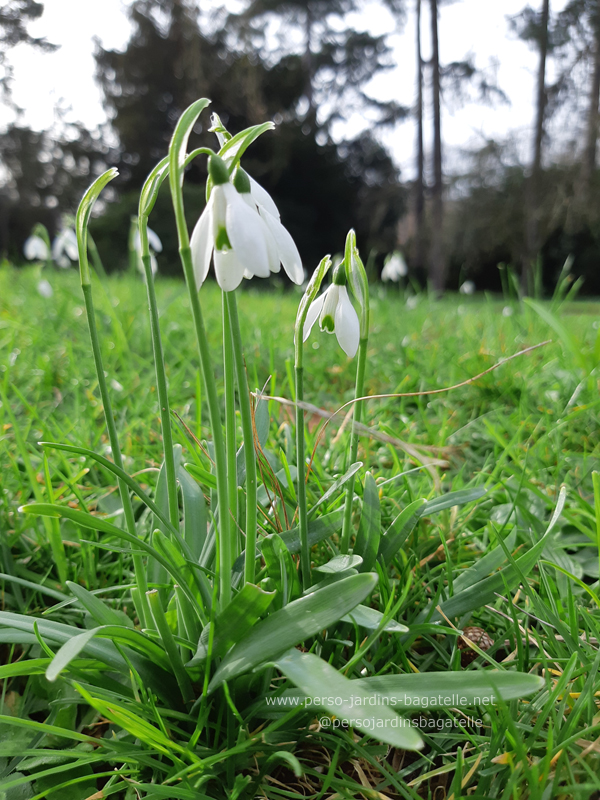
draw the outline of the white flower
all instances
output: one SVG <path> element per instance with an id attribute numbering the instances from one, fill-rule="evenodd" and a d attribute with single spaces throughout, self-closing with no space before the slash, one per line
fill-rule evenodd
<path id="1" fill-rule="evenodd" d="M 156 233 L 147 226 L 147 234 L 150 253 L 150 259 L 152 275 L 156 275 L 158 268 L 158 264 L 154 253 L 162 251 L 162 242 Z M 137 265 L 140 272 L 144 275 L 144 269 L 141 251 L 141 241 L 139 231 L 137 227 L 134 236 L 133 245 L 137 255 Z"/>
<path id="2" fill-rule="evenodd" d="M 408 269 L 405 261 L 402 255 L 399 251 L 395 251 L 386 261 L 381 274 L 382 281 L 392 281 L 397 282 L 408 274 Z"/>
<path id="3" fill-rule="evenodd" d="M 354 357 L 358 349 L 360 337 L 360 325 L 357 314 L 349 298 L 346 287 L 334 283 L 318 298 L 312 302 L 308 310 L 303 332 L 303 340 L 306 341 L 318 317 L 321 330 L 330 333 L 335 333 L 341 347 L 350 358 Z"/>
<path id="4" fill-rule="evenodd" d="M 45 279 L 43 279 L 38 282 L 37 288 L 40 295 L 45 298 L 49 298 L 53 296 L 53 290 L 51 284 Z"/>
<path id="5" fill-rule="evenodd" d="M 201 286 L 207 276 L 213 251 L 217 282 L 223 291 L 231 291 L 237 288 L 244 276 L 269 277 L 271 264 L 276 255 L 269 252 L 270 244 L 265 233 L 266 228 L 257 212 L 249 206 L 229 180 L 227 168 L 220 158 L 211 155 L 209 161 L 209 172 L 213 180 L 213 187 L 207 204 L 193 231 L 190 242 L 192 258 L 197 287 Z"/>
<path id="6" fill-rule="evenodd" d="M 25 257 L 29 260 L 47 260 L 49 255 L 48 247 L 45 241 L 40 237 L 36 235 L 32 235 L 25 241 L 23 250 Z"/>
<path id="7" fill-rule="evenodd" d="M 476 288 L 474 282 L 470 280 L 467 280 L 460 286 L 459 291 L 461 294 L 470 295 L 474 294 Z"/>
<path id="8" fill-rule="evenodd" d="M 56 264 L 62 268 L 67 268 L 71 266 L 71 261 L 78 261 L 78 250 L 76 234 L 71 228 L 64 228 L 54 240 L 52 247 L 52 257 Z"/>
<path id="9" fill-rule="evenodd" d="M 292 237 L 280 221 L 280 216 L 277 208 L 269 193 L 249 175 L 250 183 L 250 192 L 241 194 L 247 203 L 256 209 L 264 222 L 269 235 L 273 242 L 270 246 L 270 268 L 272 272 L 278 272 L 280 268 L 279 263 L 283 264 L 284 270 L 292 281 L 298 285 L 303 284 L 304 274 L 301 258 L 296 245 Z M 271 256 L 274 251 L 275 257 Z"/>

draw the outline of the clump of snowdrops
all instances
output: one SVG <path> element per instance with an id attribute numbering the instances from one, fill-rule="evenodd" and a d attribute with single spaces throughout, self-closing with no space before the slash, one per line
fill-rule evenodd
<path id="1" fill-rule="evenodd" d="M 420 750 L 424 741 L 407 714 L 421 707 L 476 704 L 483 698 L 502 703 L 540 689 L 541 678 L 509 671 L 450 672 L 371 675 L 366 667 L 372 648 L 384 638 L 400 651 L 411 631 L 396 617 L 409 588 L 389 579 L 389 566 L 421 517 L 479 498 L 483 491 L 458 492 L 410 503 L 387 530 L 381 530 L 380 487 L 357 459 L 360 428 L 355 424 L 349 437 L 347 466 L 313 507 L 306 506 L 311 454 L 306 452 L 304 406 L 305 341 L 318 321 L 321 331 L 335 334 L 345 357 L 356 358 L 355 422 L 360 422 L 369 332 L 369 286 L 353 231 L 348 234 L 343 261 L 333 270 L 327 255 L 314 270 L 300 302 L 294 331 L 296 428 L 295 463 L 282 462 L 269 449 L 269 405 L 249 387 L 238 315 L 238 290 L 245 277 L 267 277 L 283 268 L 293 283 L 302 284 L 305 274 L 298 251 L 271 197 L 242 167 L 243 152 L 274 126 L 268 122 L 231 136 L 215 116 L 212 122 L 219 148 L 187 151 L 188 136 L 209 102 L 203 98 L 190 106 L 179 119 L 167 156 L 156 165 L 142 189 L 132 246 L 143 267 L 148 298 L 164 459 L 154 491 L 149 493 L 126 471 L 104 366 L 93 301 L 94 276 L 88 261 L 88 225 L 95 201 L 117 172 L 113 168 L 97 178 L 82 199 L 76 218 L 78 257 L 93 356 L 110 445 L 111 459 L 78 445 L 44 442 L 42 447 L 96 462 L 115 477 L 122 505 L 110 520 L 85 508 L 34 502 L 21 510 L 47 519 L 62 582 L 93 622 L 85 631 L 65 622 L 0 612 L 0 631 L 25 647 L 38 643 L 41 657 L 21 660 L 23 667 L 66 682 L 79 700 L 109 726 L 100 738 L 54 726 L 51 733 L 78 741 L 114 767 L 101 796 L 133 791 L 140 797 L 215 798 L 256 796 L 266 776 L 282 763 L 299 777 L 303 769 L 299 745 L 333 724 L 329 746 L 339 755 L 374 741 L 405 750 Z M 189 437 L 184 451 L 175 438 L 154 285 L 153 254 L 159 249 L 147 225 L 159 190 L 169 180 L 181 261 L 188 291 L 196 341 L 188 356 L 198 361 L 212 435 L 205 446 Z M 124 614 L 87 590 L 75 574 L 66 579 L 67 565 L 56 528 L 61 519 L 98 534 L 98 546 L 112 549 L 132 567 L 130 598 L 136 613 Z M 482 573 L 467 570 L 452 597 L 439 593 L 418 619 L 423 629 L 465 614 L 505 585 L 506 575 L 488 586 Z M 187 165 L 195 158 L 208 159 L 207 205 L 190 235 L 185 221 L 182 189 Z M 212 264 L 222 293 L 222 354 L 210 352 L 202 310 L 202 287 Z M 518 560 L 517 579 L 534 564 L 544 539 Z M 312 557 L 319 542 L 332 556 L 316 568 Z M 214 360 L 222 360 L 223 392 L 219 392 Z"/>

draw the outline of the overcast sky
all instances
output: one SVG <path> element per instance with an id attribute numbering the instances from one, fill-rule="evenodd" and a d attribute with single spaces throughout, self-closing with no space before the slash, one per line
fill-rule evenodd
<path id="1" fill-rule="evenodd" d="M 61 47 L 55 53 L 41 54 L 25 46 L 16 47 L 9 56 L 14 68 L 13 100 L 25 110 L 21 122 L 37 129 L 50 128 L 56 120 L 56 107 L 62 108 L 68 121 L 80 121 L 91 128 L 106 120 L 99 90 L 94 81 L 93 37 L 97 37 L 105 48 L 123 48 L 131 30 L 125 11 L 130 3 L 122 0 L 45 0 L 43 17 L 28 27 L 32 35 L 43 36 Z M 518 131 L 526 143 L 533 123 L 536 53 L 510 33 L 506 17 L 520 12 L 526 0 L 459 0 L 452 4 L 442 6 L 440 14 L 440 58 L 445 63 L 473 56 L 477 66 L 496 76 L 498 84 L 510 99 L 510 104 L 487 108 L 478 104 L 444 105 L 442 124 L 444 141 L 449 153 L 484 142 L 489 137 L 504 138 L 509 131 Z M 415 94 L 415 75 L 414 16 L 412 10 L 402 31 L 394 34 L 394 20 L 373 0 L 364 0 L 364 11 L 351 20 L 360 28 L 368 27 L 374 34 L 389 33 L 397 67 L 376 77 L 368 91 L 380 99 L 395 99 L 402 104 L 412 105 Z M 406 176 L 411 178 L 414 143 L 414 122 L 408 121 L 381 135 Z M 424 58 L 429 56 L 429 19 L 424 13 L 422 43 Z M 365 119 L 354 113 L 347 127 L 354 133 L 365 127 Z M 554 0 L 553 10 L 558 12 L 565 4 L 566 0 Z M 212 98 L 214 109 L 218 111 L 218 98 Z M 333 132 L 340 137 L 344 131 L 339 129 Z M 11 116 L 2 109 L 5 121 Z M 237 0 L 227 0 L 232 6 Z"/>

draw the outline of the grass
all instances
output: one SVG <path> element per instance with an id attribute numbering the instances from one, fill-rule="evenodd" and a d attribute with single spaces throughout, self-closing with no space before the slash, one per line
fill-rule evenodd
<path id="1" fill-rule="evenodd" d="M 507 306 L 497 298 L 450 298 L 409 308 L 397 292 L 374 289 L 366 394 L 422 392 L 461 383 L 516 352 L 551 338 L 552 342 L 494 370 L 474 383 L 443 394 L 368 401 L 362 421 L 380 433 L 418 449 L 412 456 L 396 443 L 363 435 L 358 453 L 379 487 L 383 530 L 414 500 L 477 487 L 487 490 L 482 499 L 422 517 L 380 581 L 376 598 L 382 611 L 389 602 L 410 632 L 402 636 L 382 634 L 367 642 L 351 624 L 340 641 L 320 640 L 321 655 L 347 659 L 350 676 L 510 668 L 545 676 L 545 688 L 533 696 L 467 712 L 483 725 L 448 726 L 461 715 L 444 709 L 421 712 L 425 749 L 418 753 L 402 752 L 317 725 L 318 711 L 295 712 L 262 724 L 245 717 L 249 737 L 228 760 L 197 751 L 185 769 L 170 748 L 189 740 L 185 721 L 133 682 L 130 706 L 112 710 L 109 680 L 102 699 L 66 678 L 51 684 L 40 674 L 21 675 L 10 666 L 24 657 L 44 659 L 44 636 L 33 635 L 28 646 L 1 639 L 0 797 L 92 797 L 180 797 L 225 796 L 226 785 L 231 797 L 363 797 L 600 798 L 600 767 L 598 556 L 600 504 L 594 502 L 593 472 L 599 465 L 598 304 Z M 27 502 L 53 501 L 110 515 L 120 509 L 113 475 L 99 465 L 60 451 L 49 451 L 46 464 L 38 440 L 69 442 L 109 456 L 77 274 L 52 273 L 53 299 L 37 294 L 35 270 L 0 268 L 0 583 L 3 610 L 45 616 L 49 619 L 91 628 L 90 615 L 66 593 L 65 578 L 100 594 L 115 612 L 134 618 L 129 591 L 132 577 L 130 552 L 99 548 L 103 537 L 68 520 L 29 517 L 16 510 Z M 125 276 L 95 287 L 98 320 L 126 468 L 152 494 L 162 456 L 145 291 L 137 276 Z M 293 325 L 299 294 L 248 289 L 238 300 L 250 384 L 272 395 L 293 399 Z M 182 282 L 161 279 L 157 285 L 172 408 L 199 439 L 206 438 L 205 413 L 187 298 Z M 305 356 L 305 398 L 330 412 L 352 397 L 355 365 L 343 356 L 333 338 L 313 331 Z M 501 574 L 495 593 L 432 628 L 422 611 L 458 595 L 465 570 L 506 546 L 509 570 Z M 338 431 L 343 412 L 317 443 L 322 417 L 308 416 L 309 446 L 316 449 L 308 491 L 310 509 L 346 468 L 347 430 Z M 295 463 L 292 409 L 271 399 L 268 450 L 285 465 Z M 519 562 L 545 531 L 564 483 L 567 493 L 563 512 L 529 575 L 519 573 Z M 213 353 L 220 349 L 220 293 L 208 284 L 201 291 Z M 495 643 L 470 660 L 452 626 L 483 628 Z M 206 762 L 191 790 L 175 778 L 202 758 Z M 330 558 L 324 546 L 313 553 L 315 564 Z M 178 438 L 190 460 L 189 440 L 181 429 Z M 66 741 L 59 731 L 75 730 L 78 740 Z M 336 494 L 323 510 L 341 506 Z"/>

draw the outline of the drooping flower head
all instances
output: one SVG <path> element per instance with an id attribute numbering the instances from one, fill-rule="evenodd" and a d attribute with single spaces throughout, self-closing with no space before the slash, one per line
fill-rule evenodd
<path id="1" fill-rule="evenodd" d="M 78 261 L 78 253 L 77 240 L 75 232 L 72 228 L 66 227 L 56 237 L 52 245 L 52 257 L 56 264 L 62 268 L 69 268 L 72 261 Z"/>
<path id="2" fill-rule="evenodd" d="M 281 222 L 279 212 L 273 200 L 267 191 L 251 177 L 246 174 L 242 169 L 238 169 L 233 183 L 249 206 L 256 210 L 262 223 L 269 253 L 269 264 L 271 272 L 279 272 L 281 262 L 287 275 L 295 284 L 299 285 L 303 282 L 304 274 L 301 258 L 293 238 Z"/>
<path id="3" fill-rule="evenodd" d="M 264 227 L 260 222 L 258 212 L 249 205 L 231 182 L 226 164 L 217 156 L 210 156 L 208 167 L 213 186 L 208 202 L 192 233 L 190 244 L 197 287 L 201 286 L 206 278 L 213 255 L 217 281 L 222 290 L 231 291 L 237 288 L 244 276 L 268 277 L 270 273 L 269 245 L 266 240 Z"/>
<path id="4" fill-rule="evenodd" d="M 386 260 L 381 275 L 382 280 L 385 282 L 390 281 L 397 282 L 408 274 L 408 269 L 402 253 L 399 251 L 394 251 Z"/>
<path id="5" fill-rule="evenodd" d="M 303 333 L 303 341 L 307 340 L 314 325 L 318 318 L 321 330 L 331 334 L 335 333 L 339 343 L 346 354 L 351 358 L 355 356 L 358 349 L 360 337 L 360 323 L 356 312 L 350 300 L 346 286 L 346 275 L 344 261 L 334 269 L 332 283 L 324 293 L 310 304 L 306 317 Z"/>
<path id="6" fill-rule="evenodd" d="M 29 260 L 33 260 L 46 261 L 49 256 L 49 248 L 45 241 L 39 236 L 34 234 L 28 237 L 24 244 L 23 250 L 25 257 Z"/>

